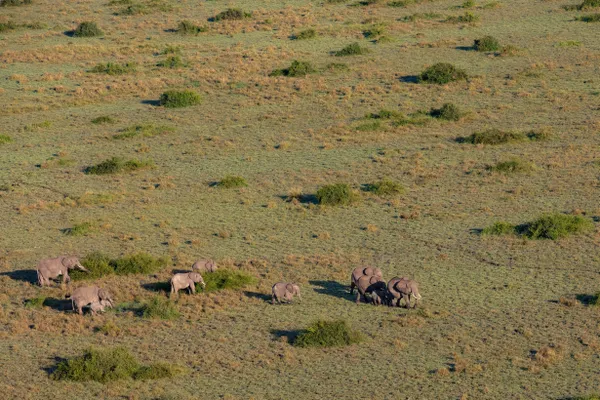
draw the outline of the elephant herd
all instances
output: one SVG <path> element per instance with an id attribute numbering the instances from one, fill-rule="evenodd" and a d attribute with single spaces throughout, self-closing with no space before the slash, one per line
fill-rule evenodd
<path id="1" fill-rule="evenodd" d="M 360 303 L 361 297 L 367 302 L 377 305 L 399 306 L 403 299 L 407 309 L 411 307 L 411 299 L 415 300 L 412 308 L 416 308 L 418 302 L 421 298 L 417 282 L 408 278 L 393 277 L 386 285 L 382 272 L 379 268 L 365 267 L 359 267 L 352 270 L 350 286 L 350 294 L 357 290 L 356 304 Z M 70 297 L 73 311 L 83 314 L 83 309 L 87 307 L 92 315 L 114 306 L 114 302 L 111 295 L 108 291 L 97 286 L 85 286 L 74 289 Z M 89 272 L 76 257 L 64 256 L 56 258 L 41 259 L 37 267 L 38 282 L 41 287 L 45 286 L 62 275 L 64 282 L 70 283 L 69 270 L 77 270 Z M 191 294 L 195 294 L 195 286 L 198 282 L 204 289 L 206 285 L 201 274 L 208 272 L 215 272 L 219 266 L 212 260 L 198 260 L 192 266 L 192 272 L 175 273 L 170 280 L 171 296 L 175 295 L 181 290 L 187 290 Z M 272 286 L 272 304 L 292 301 L 294 297 L 301 298 L 299 285 L 295 283 L 279 282 Z"/>

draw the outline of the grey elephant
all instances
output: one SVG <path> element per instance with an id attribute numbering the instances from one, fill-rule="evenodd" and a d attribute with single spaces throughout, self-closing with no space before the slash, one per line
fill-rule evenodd
<path id="1" fill-rule="evenodd" d="M 386 289 L 386 285 L 382 278 L 376 275 L 362 275 L 358 280 L 356 284 L 357 292 L 356 303 L 359 304 L 360 302 L 361 296 L 365 298 L 365 302 L 367 293 L 372 296 L 372 293 L 376 291 L 381 291 Z"/>
<path id="2" fill-rule="evenodd" d="M 88 273 L 88 270 L 82 266 L 78 258 L 71 256 L 60 256 L 62 257 L 44 259 L 39 262 L 37 266 L 37 272 L 38 282 L 40 286 L 50 285 L 50 281 L 55 279 L 62 275 L 64 282 L 69 283 L 70 279 L 67 271 L 77 269 Z"/>
<path id="3" fill-rule="evenodd" d="M 110 292 L 97 286 L 86 286 L 84 287 L 80 287 L 74 290 L 70 297 L 71 298 L 73 311 L 77 311 L 79 314 L 83 314 L 83 308 L 94 303 L 100 303 L 101 308 L 106 306 L 113 307 L 114 305 Z M 94 308 L 98 309 L 98 305 L 94 305 Z M 95 310 L 92 310 L 92 314 L 95 314 Z"/>
<path id="4" fill-rule="evenodd" d="M 279 282 L 272 286 L 272 304 L 275 304 L 275 302 L 280 303 L 284 300 L 287 302 L 291 302 L 294 296 L 296 296 L 301 299 L 300 289 L 298 285 L 294 283 Z"/>
<path id="5" fill-rule="evenodd" d="M 97 302 L 90 303 L 89 307 L 91 315 L 96 315 L 97 312 L 104 312 L 107 307 L 112 309 L 112 303 L 106 300 L 101 300 Z"/>
<path id="6" fill-rule="evenodd" d="M 350 294 L 353 294 L 354 289 L 357 285 L 358 280 L 363 276 L 370 276 L 375 275 L 383 279 L 382 272 L 379 268 L 367 267 L 358 267 L 354 269 L 351 275 Z"/>
<path id="7" fill-rule="evenodd" d="M 201 273 L 210 272 L 215 272 L 218 268 L 217 264 L 214 260 L 210 259 L 200 259 L 202 260 L 197 260 L 192 266 L 192 270 L 195 272 Z"/>
<path id="8" fill-rule="evenodd" d="M 206 285 L 200 273 L 194 272 L 189 272 L 187 273 L 180 273 L 174 274 L 170 281 L 171 285 L 171 295 L 177 294 L 179 290 L 188 289 L 190 294 L 195 294 L 195 284 L 200 283 L 204 289 Z"/>
<path id="9" fill-rule="evenodd" d="M 389 305 L 390 300 L 390 296 L 389 291 L 385 288 L 381 288 L 379 289 L 373 290 L 371 294 L 371 298 L 373 305 Z"/>
<path id="10" fill-rule="evenodd" d="M 394 277 L 388 283 L 387 288 L 391 296 L 390 305 L 394 306 L 394 300 L 396 300 L 396 306 L 400 306 L 401 299 L 404 299 L 406 308 L 410 308 L 411 301 L 411 297 L 415 298 L 413 308 L 417 307 L 418 302 L 422 297 L 419 292 L 418 283 L 415 281 L 405 277 L 400 278 L 398 277 Z"/>

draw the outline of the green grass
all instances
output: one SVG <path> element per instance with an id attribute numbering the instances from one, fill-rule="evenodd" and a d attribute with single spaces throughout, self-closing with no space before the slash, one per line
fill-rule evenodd
<path id="1" fill-rule="evenodd" d="M 293 36 L 293 39 L 298 40 L 303 40 L 312 39 L 317 37 L 317 33 L 315 29 L 307 29 L 302 31 L 301 31 L 297 34 Z"/>
<path id="2" fill-rule="evenodd" d="M 226 10 L 219 13 L 214 17 L 214 21 L 235 20 L 242 20 L 246 18 L 250 18 L 253 14 L 245 12 L 240 9 L 234 8 L 230 8 Z"/>
<path id="3" fill-rule="evenodd" d="M 597 14 L 590 14 L 582 16 L 576 18 L 576 20 L 584 22 L 592 23 L 595 22 L 600 22 L 600 13 L 595 13 Z"/>
<path id="4" fill-rule="evenodd" d="M 517 158 L 507 161 L 500 162 L 495 165 L 487 167 L 491 172 L 497 172 L 505 174 L 522 173 L 527 173 L 532 171 L 535 169 L 535 165 L 529 162 L 518 159 Z"/>
<path id="5" fill-rule="evenodd" d="M 456 81 L 466 80 L 468 76 L 465 70 L 456 67 L 449 63 L 438 63 L 429 67 L 421 73 L 418 80 L 422 83 L 445 84 Z"/>
<path id="6" fill-rule="evenodd" d="M 197 35 L 200 33 L 209 31 L 207 27 L 197 25 L 192 22 L 188 20 L 184 20 L 179 23 L 179 24 L 176 30 L 179 34 L 186 35 Z"/>
<path id="7" fill-rule="evenodd" d="M 13 142 L 13 140 L 10 136 L 2 134 L 0 134 L 0 145 L 5 144 L 7 144 Z"/>
<path id="8" fill-rule="evenodd" d="M 134 125 L 123 129 L 119 134 L 113 135 L 113 139 L 126 139 L 136 137 L 153 137 L 165 133 L 174 131 L 174 128 L 166 126 L 157 126 L 153 124 L 140 124 L 138 125 Z"/>
<path id="9" fill-rule="evenodd" d="M 32 298 L 29 299 L 24 302 L 25 307 L 27 308 L 36 309 L 40 309 L 43 307 L 44 303 L 46 300 L 46 296 L 41 295 L 36 297 Z"/>
<path id="10" fill-rule="evenodd" d="M 0 2 L 0 7 L 10 7 L 27 5 L 32 4 L 32 0 L 3 0 L 1 1 Z"/>
<path id="11" fill-rule="evenodd" d="M 483 131 L 474 133 L 468 137 L 464 138 L 464 142 L 473 144 L 477 144 L 498 145 L 513 142 L 525 140 L 525 135 L 520 132 L 509 131 L 505 131 L 494 128 Z"/>
<path id="12" fill-rule="evenodd" d="M 87 255 L 85 258 L 81 259 L 81 263 L 89 272 L 85 272 L 76 270 L 70 272 L 70 275 L 73 281 L 84 280 L 94 280 L 106 276 L 111 275 L 115 273 L 114 267 L 111 263 L 111 258 L 107 255 L 97 251 Z"/>
<path id="13" fill-rule="evenodd" d="M 490 226 L 483 229 L 481 233 L 483 235 L 506 235 L 515 234 L 516 230 L 516 226 L 507 222 L 499 221 Z"/>
<path id="14" fill-rule="evenodd" d="M 104 124 L 112 124 L 116 122 L 114 118 L 110 116 L 100 116 L 91 120 L 92 123 L 95 124 L 99 125 Z"/>
<path id="15" fill-rule="evenodd" d="M 68 236 L 87 236 L 92 230 L 93 226 L 91 223 L 87 222 L 81 222 L 83 223 L 76 224 L 72 227 L 64 230 L 64 234 Z"/>
<path id="16" fill-rule="evenodd" d="M 12 21 L 9 21 L 5 22 L 0 22 L 0 33 L 5 32 L 6 32 L 17 29 L 18 26 Z"/>
<path id="17" fill-rule="evenodd" d="M 245 288 L 256 283 L 257 279 L 253 276 L 243 271 L 234 271 L 226 269 L 219 269 L 214 272 L 209 272 L 202 275 L 206 286 L 204 289 L 200 284 L 196 284 L 196 289 L 199 291 L 211 292 L 225 289 L 236 290 Z"/>
<path id="18" fill-rule="evenodd" d="M 394 181 L 390 179 L 383 179 L 383 180 L 367 185 L 367 190 L 379 196 L 392 196 L 404 193 L 405 189 L 401 184 Z"/>
<path id="19" fill-rule="evenodd" d="M 103 63 L 98 64 L 89 71 L 95 73 L 103 73 L 114 76 L 115 75 L 121 75 L 136 72 L 137 68 L 137 64 L 133 62 L 129 62 L 122 64 L 114 63 L 110 63 L 102 64 Z"/>
<path id="20" fill-rule="evenodd" d="M 346 321 L 342 320 L 327 321 L 319 320 L 312 324 L 297 336 L 292 344 L 297 347 L 334 347 L 345 346 L 358 343 L 364 340 L 361 334 L 352 330 Z"/>
<path id="21" fill-rule="evenodd" d="M 159 295 L 153 297 L 143 305 L 142 310 L 142 314 L 144 318 L 154 319 L 171 320 L 179 318 L 180 314 L 177 309 L 173 302 L 169 299 Z"/>
<path id="22" fill-rule="evenodd" d="M 151 365 L 141 367 L 131 376 L 136 380 L 152 380 L 168 378 L 172 378 L 178 375 L 185 373 L 186 369 L 179 366 L 167 363 L 162 362 Z"/>
<path id="23" fill-rule="evenodd" d="M 590 220 L 581 216 L 561 214 L 556 213 L 543 216 L 527 224 L 523 232 L 524 236 L 533 239 L 550 239 L 554 240 L 566 237 L 573 234 L 581 234 L 591 231 L 594 225 Z"/>
<path id="24" fill-rule="evenodd" d="M 460 108 L 452 103 L 444 103 L 441 108 L 437 109 L 431 109 L 429 113 L 431 117 L 443 120 L 452 121 L 459 121 L 464 114 L 460 109 Z"/>
<path id="25" fill-rule="evenodd" d="M 463 14 L 458 16 L 450 16 L 444 21 L 451 23 L 473 23 L 478 22 L 480 18 L 479 15 L 477 15 L 467 11 Z"/>
<path id="26" fill-rule="evenodd" d="M 180 56 L 176 55 L 172 55 L 165 58 L 165 60 L 161 61 L 157 64 L 157 66 L 174 69 L 175 68 L 181 68 L 186 66 L 186 63 L 182 60 Z"/>
<path id="27" fill-rule="evenodd" d="M 119 275 L 138 274 L 149 274 L 157 272 L 164 268 L 168 265 L 169 261 L 167 257 L 163 257 L 157 258 L 146 253 L 141 252 L 131 255 L 122 257 L 111 261 L 111 263 L 114 267 L 115 273 Z"/>
<path id="28" fill-rule="evenodd" d="M 340 50 L 334 52 L 334 55 L 338 57 L 348 56 L 359 55 L 363 55 L 369 53 L 368 49 L 361 47 L 358 42 L 357 42 L 350 44 Z"/>
<path id="29" fill-rule="evenodd" d="M 90 21 L 86 21 L 79 24 L 73 32 L 73 37 L 92 37 L 103 36 L 104 32 L 99 28 L 95 22 Z"/>
<path id="30" fill-rule="evenodd" d="M 337 183 L 339 184 L 334 184 L 323 186 L 317 190 L 316 195 L 318 202 L 322 205 L 333 206 L 348 205 L 356 201 L 357 197 L 348 184 L 342 183 Z"/>
<path id="31" fill-rule="evenodd" d="M 480 39 L 476 39 L 474 42 L 474 47 L 476 51 L 483 52 L 488 52 L 499 51 L 501 47 L 500 43 L 497 39 L 493 37 L 488 35 Z"/>
<path id="32" fill-rule="evenodd" d="M 175 90 L 171 90 L 163 93 L 160 97 L 159 104 L 167 108 L 180 108 L 192 106 L 200 104 L 202 100 L 201 96 L 197 93 L 193 91 L 187 90 L 183 90 L 179 91 Z"/>
<path id="33" fill-rule="evenodd" d="M 312 73 L 316 72 L 316 70 L 311 63 L 303 61 L 294 60 L 288 68 L 284 69 L 277 69 L 272 71 L 268 76 L 277 76 L 298 77 L 302 77 Z"/>
<path id="34" fill-rule="evenodd" d="M 129 172 L 141 169 L 149 168 L 154 166 L 153 162 L 149 160 L 144 161 L 136 160 L 124 160 L 118 157 L 114 157 L 99 163 L 99 164 L 87 167 L 84 172 L 87 174 L 96 175 L 100 175 L 113 174 L 125 172 Z"/>
<path id="35" fill-rule="evenodd" d="M 228 175 L 216 184 L 217 187 L 229 189 L 232 188 L 236 188 L 247 187 L 248 185 L 246 181 L 243 177 L 238 176 Z"/>

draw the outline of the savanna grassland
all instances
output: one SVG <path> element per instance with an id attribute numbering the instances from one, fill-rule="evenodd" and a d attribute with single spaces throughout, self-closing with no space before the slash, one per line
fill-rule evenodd
<path id="1" fill-rule="evenodd" d="M 0 397 L 6 399 L 359 399 L 572 399 L 600 393 L 600 250 L 600 2 L 576 0 L 289 1 L 251 0 L 197 2 L 140 0 L 6 1 L 0 5 L 0 211 L 3 223 L 0 244 Z M 67 253 L 84 258 L 96 251 L 115 258 L 143 252 L 169 260 L 157 273 L 114 275 L 41 289 L 36 283 L 35 266 L 40 259 Z M 125 348 L 143 366 L 167 363 L 180 371 L 169 378 L 136 377 L 102 383 L 51 379 L 61 359 L 81 356 L 87 349 Z M 423 299 L 418 310 L 356 305 L 348 290 L 350 270 L 365 263 L 381 267 L 385 278 L 408 275 L 418 281 Z M 212 291 L 167 300 L 163 288 L 174 270 L 189 269 L 194 259 L 213 258 L 224 268 L 256 277 L 245 289 Z M 293 347 L 293 337 L 317 320 L 341 320 L 362 336 L 361 343 L 329 348 Z M 71 314 L 65 294 L 90 282 L 111 289 L 119 307 L 98 316 Z M 276 306 L 269 304 L 271 284 L 282 280 L 299 282 L 303 300 Z M 329 184 L 349 185 L 342 205 L 319 204 L 318 190 Z M 169 308 L 168 320 L 136 311 L 140 303 Z M 454 65 L 447 81 L 424 71 L 439 62 Z M 169 91 L 192 91 L 183 99 Z"/>

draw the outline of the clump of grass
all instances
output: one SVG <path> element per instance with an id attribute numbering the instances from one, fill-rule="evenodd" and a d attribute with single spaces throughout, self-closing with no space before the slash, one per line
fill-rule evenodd
<path id="1" fill-rule="evenodd" d="M 253 276 L 241 271 L 235 271 L 224 269 L 219 269 L 214 272 L 204 273 L 203 277 L 206 287 L 202 288 L 201 284 L 196 284 L 196 289 L 199 291 L 204 291 L 208 292 L 226 289 L 236 290 L 241 289 L 250 285 L 256 283 L 256 278 Z"/>
<path id="2" fill-rule="evenodd" d="M 293 36 L 293 39 L 298 40 L 303 40 L 312 39 L 316 37 L 317 33 L 315 29 L 308 29 L 300 32 L 296 35 Z"/>
<path id="3" fill-rule="evenodd" d="M 481 52 L 489 52 L 496 51 L 500 50 L 501 46 L 497 39 L 491 36 L 486 36 L 480 39 L 476 39 L 474 42 L 474 50 Z"/>
<path id="4" fill-rule="evenodd" d="M 103 31 L 99 28 L 95 22 L 87 21 L 79 24 L 77 27 L 72 33 L 74 37 L 93 37 L 100 36 L 104 35 Z"/>
<path id="5" fill-rule="evenodd" d="M 403 8 L 416 2 L 415 0 L 397 0 L 386 3 L 388 6 L 398 8 Z"/>
<path id="6" fill-rule="evenodd" d="M 86 272 L 75 270 L 69 273 L 71 277 L 74 281 L 81 280 L 88 280 L 97 279 L 104 276 L 111 275 L 115 273 L 113 265 L 111 263 L 111 258 L 107 255 L 100 252 L 93 252 L 81 260 L 81 264 L 89 271 Z"/>
<path id="7" fill-rule="evenodd" d="M 355 127 L 355 130 L 361 132 L 367 132 L 376 131 L 382 128 L 382 125 L 380 121 L 372 121 L 364 123 L 363 123 Z"/>
<path id="8" fill-rule="evenodd" d="M 233 20 L 242 20 L 246 18 L 250 18 L 252 16 L 251 13 L 246 13 L 240 9 L 234 8 L 230 8 L 221 12 L 214 17 L 214 21 Z"/>
<path id="9" fill-rule="evenodd" d="M 171 132 L 174 130 L 172 127 L 162 126 L 157 126 L 153 124 L 141 124 L 131 126 L 124 129 L 119 134 L 113 135 L 113 139 L 125 139 L 139 136 L 148 137 L 152 137 L 158 135 L 162 133 Z"/>
<path id="10" fill-rule="evenodd" d="M 502 221 L 498 221 L 492 225 L 483 229 L 481 233 L 483 235 L 505 235 L 514 234 L 516 229 L 515 225 Z"/>
<path id="11" fill-rule="evenodd" d="M 438 63 L 429 67 L 421 73 L 418 80 L 422 83 L 445 84 L 456 81 L 466 80 L 468 76 L 466 71 L 449 63 Z"/>
<path id="12" fill-rule="evenodd" d="M 150 11 L 145 5 L 141 4 L 133 4 L 123 9 L 121 12 L 117 13 L 117 15 L 145 15 L 150 13 Z"/>
<path id="13" fill-rule="evenodd" d="M 132 171 L 145 168 L 151 167 L 154 165 L 152 161 L 148 161 L 130 160 L 126 161 L 122 159 L 117 157 L 113 157 L 102 162 L 96 165 L 91 166 L 87 167 L 84 171 L 86 174 L 101 175 Z"/>
<path id="14" fill-rule="evenodd" d="M 276 76 L 299 77 L 305 76 L 308 74 L 316 72 L 315 68 L 309 62 L 294 60 L 291 64 L 289 68 L 283 69 L 278 69 L 271 72 L 268 76 Z"/>
<path id="15" fill-rule="evenodd" d="M 521 133 L 512 131 L 503 131 L 495 128 L 483 131 L 477 132 L 463 139 L 464 142 L 475 144 L 481 144 L 496 145 L 523 140 L 524 140 L 525 136 Z"/>
<path id="16" fill-rule="evenodd" d="M 2 134 L 0 134 L 0 145 L 4 144 L 11 143 L 13 140 L 10 136 Z"/>
<path id="17" fill-rule="evenodd" d="M 584 22 L 592 23 L 593 22 L 600 22 L 600 13 L 595 13 L 597 14 L 592 14 L 581 16 L 576 18 L 576 20 Z"/>
<path id="18" fill-rule="evenodd" d="M 141 252 L 110 261 L 112 266 L 113 266 L 115 273 L 119 275 L 138 274 L 149 274 L 157 272 L 167 266 L 169 262 L 168 257 L 160 257 L 158 258 L 146 253 Z"/>
<path id="19" fill-rule="evenodd" d="M 431 20 L 440 18 L 442 15 L 437 13 L 429 12 L 427 13 L 415 13 L 411 15 L 405 16 L 400 19 L 401 21 L 410 22 L 414 22 L 418 20 L 424 19 L 425 20 Z"/>
<path id="20" fill-rule="evenodd" d="M 200 33 L 205 32 L 209 29 L 206 27 L 199 26 L 188 20 L 184 20 L 179 23 L 177 30 L 178 34 L 189 35 L 196 35 Z"/>
<path id="21" fill-rule="evenodd" d="M 554 240 L 568 236 L 572 234 L 578 234 L 587 232 L 593 228 L 593 224 L 590 220 L 578 215 L 571 215 L 557 213 L 545 215 L 527 224 L 523 232 L 524 236 L 533 239 L 550 239 Z"/>
<path id="22" fill-rule="evenodd" d="M 159 101 L 161 106 L 168 108 L 180 108 L 184 107 L 193 106 L 201 103 L 202 99 L 200 95 L 193 91 L 187 90 L 178 91 L 176 90 L 172 90 L 170 91 L 164 92 L 161 96 Z"/>
<path id="23" fill-rule="evenodd" d="M 91 120 L 92 123 L 95 124 L 111 124 L 115 122 L 116 122 L 112 117 L 108 116 L 100 116 Z"/>
<path id="24" fill-rule="evenodd" d="M 246 181 L 243 177 L 238 176 L 228 175 L 218 182 L 216 186 L 223 188 L 237 188 L 244 187 L 248 186 L 248 185 Z"/>
<path id="25" fill-rule="evenodd" d="M 147 302 L 143 305 L 142 310 L 142 314 L 144 318 L 170 320 L 178 318 L 180 315 L 175 306 L 173 302 L 166 298 L 162 296 L 154 296 Z"/>
<path id="26" fill-rule="evenodd" d="M 383 180 L 367 185 L 367 190 L 379 196 L 391 196 L 404 193 L 405 191 L 404 187 L 399 183 L 395 182 L 390 179 L 383 179 Z"/>
<path id="27" fill-rule="evenodd" d="M 455 23 L 473 23 L 479 21 L 480 17 L 477 15 L 467 11 L 463 14 L 458 16 L 448 16 L 446 20 L 446 22 Z"/>
<path id="28" fill-rule="evenodd" d="M 593 8 L 600 7 L 600 0 L 584 0 L 581 4 L 577 5 L 568 5 L 563 7 L 564 9 L 568 11 L 577 10 L 584 10 Z"/>
<path id="29" fill-rule="evenodd" d="M 186 63 L 182 60 L 180 56 L 176 55 L 173 55 L 169 56 L 164 60 L 158 63 L 157 65 L 161 67 L 171 68 L 172 69 L 184 67 L 186 66 Z"/>
<path id="30" fill-rule="evenodd" d="M 488 168 L 490 171 L 502 173 L 506 174 L 519 173 L 527 173 L 532 171 L 535 167 L 532 163 L 517 159 L 513 159 L 508 161 L 500 162 L 493 166 L 489 166 Z"/>
<path id="31" fill-rule="evenodd" d="M 350 68 L 346 65 L 348 64 L 340 63 L 330 63 L 324 68 L 327 70 L 334 72 L 342 72 L 350 70 L 348 69 Z"/>
<path id="32" fill-rule="evenodd" d="M 362 55 L 368 53 L 368 49 L 361 47 L 358 42 L 357 42 L 350 44 L 342 49 L 335 52 L 334 53 L 335 56 L 339 57 L 343 56 Z"/>
<path id="33" fill-rule="evenodd" d="M 171 378 L 178 375 L 183 373 L 187 370 L 179 366 L 167 363 L 162 362 L 146 366 L 142 366 L 134 373 L 132 377 L 136 380 L 153 380 L 165 378 Z"/>
<path id="34" fill-rule="evenodd" d="M 441 108 L 437 109 L 430 109 L 429 115 L 434 118 L 450 121 L 458 121 L 464 115 L 461 111 L 458 106 L 457 106 L 452 103 L 444 103 Z"/>
<path id="35" fill-rule="evenodd" d="M 110 75 L 119 75 L 136 72 L 137 66 L 136 62 L 129 62 L 122 64 L 114 63 L 110 63 L 102 64 L 103 63 L 98 64 L 89 71 L 95 73 L 104 73 Z"/>
<path id="36" fill-rule="evenodd" d="M 167 45 L 163 51 L 160 53 L 164 55 L 173 54 L 180 54 L 181 52 L 181 47 L 179 46 L 171 45 Z"/>
<path id="37" fill-rule="evenodd" d="M 84 223 L 76 224 L 70 228 L 64 229 L 63 233 L 68 236 L 84 236 L 89 234 L 93 227 L 91 223 L 87 222 L 82 222 Z"/>
<path id="38" fill-rule="evenodd" d="M 346 205 L 350 204 L 356 200 L 356 196 L 348 184 L 342 183 L 338 183 L 324 186 L 318 189 L 316 193 L 317 199 L 321 205 L 330 205 L 334 206 L 339 205 Z"/>
<path id="39" fill-rule="evenodd" d="M 368 39 L 376 39 L 384 35 L 385 33 L 385 26 L 378 24 L 379 25 L 374 25 L 370 28 L 367 30 L 363 31 L 363 36 Z"/>
<path id="40" fill-rule="evenodd" d="M 1 0 L 0 3 L 0 7 L 19 6 L 25 5 L 32 4 L 32 0 Z"/>
<path id="41" fill-rule="evenodd" d="M 26 300 L 24 304 L 26 308 L 33 308 L 37 309 L 42 308 L 47 297 L 43 296 L 38 296 L 33 298 Z"/>
<path id="42" fill-rule="evenodd" d="M 329 321 L 319 320 L 314 323 L 296 337 L 292 345 L 298 347 L 328 347 L 345 346 L 361 342 L 363 339 L 361 334 L 350 329 L 346 321 L 342 320 Z"/>
<path id="43" fill-rule="evenodd" d="M 592 395 L 586 396 L 574 397 L 571 399 L 568 400 L 600 400 L 600 394 L 598 395 Z"/>
<path id="44" fill-rule="evenodd" d="M 404 119 L 405 115 L 401 112 L 382 109 L 377 113 L 371 113 L 367 114 L 366 119 L 382 119 L 386 120 L 395 119 Z"/>
<path id="45" fill-rule="evenodd" d="M 12 21 L 8 21 L 6 22 L 1 22 L 0 25 L 0 33 L 16 29 L 17 28 L 17 24 L 16 24 Z"/>

